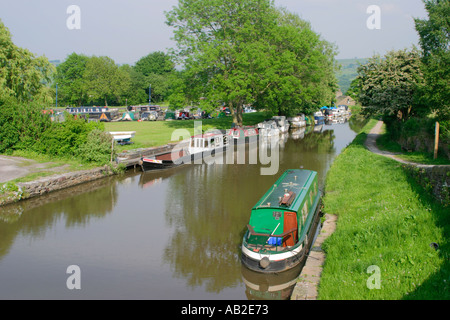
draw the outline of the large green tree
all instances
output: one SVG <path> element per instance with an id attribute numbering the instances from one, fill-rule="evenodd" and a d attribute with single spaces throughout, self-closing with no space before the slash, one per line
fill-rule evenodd
<path id="1" fill-rule="evenodd" d="M 118 67 L 111 58 L 104 56 L 99 57 L 93 56 L 86 62 L 86 68 L 83 74 L 83 81 L 85 86 L 89 101 L 96 101 L 103 100 L 106 106 L 108 105 L 108 101 L 112 101 L 115 103 L 120 103 L 123 95 L 127 90 L 131 83 L 130 77 L 128 73 Z"/>
<path id="2" fill-rule="evenodd" d="M 423 73 L 424 71 L 425 84 L 422 89 L 423 95 L 423 100 L 432 111 L 436 111 L 438 116 L 444 120 L 450 119 L 450 107 L 449 103 L 450 99 L 450 72 L 449 68 L 450 64 L 450 1 L 446 0 L 425 0 L 425 7 L 428 13 L 428 19 L 415 19 L 415 26 L 419 36 L 420 45 L 422 49 Z"/>
<path id="3" fill-rule="evenodd" d="M 81 106 L 85 102 L 87 101 L 87 96 L 85 79 L 83 76 L 86 69 L 86 65 L 90 57 L 80 54 L 73 53 L 68 56 L 64 62 L 57 66 L 57 72 L 54 81 L 54 85 L 58 90 L 58 100 L 68 104 Z"/>
<path id="4" fill-rule="evenodd" d="M 49 63 L 48 59 L 45 56 L 37 57 L 26 49 L 16 46 L 12 41 L 10 32 L 0 19 L 0 95 L 5 97 L 9 96 L 14 97 L 21 102 L 31 101 L 39 103 L 48 104 L 52 103 L 53 99 L 53 91 L 48 87 L 55 69 L 53 65 Z"/>
<path id="5" fill-rule="evenodd" d="M 168 26 L 173 26 L 177 48 L 174 52 L 185 69 L 187 78 L 186 93 L 189 98 L 211 108 L 224 104 L 229 107 L 236 125 L 242 125 L 243 104 L 254 104 L 261 108 L 270 109 L 275 113 L 286 114 L 308 104 L 319 103 L 321 96 L 326 97 L 334 88 L 334 73 L 330 72 L 334 65 L 331 47 L 327 45 L 311 30 L 309 25 L 296 16 L 284 10 L 277 10 L 272 0 L 233 0 L 229 1 L 219 0 L 180 0 L 178 6 L 166 14 Z"/>
<path id="6" fill-rule="evenodd" d="M 405 120 L 417 113 L 420 106 L 417 102 L 418 89 L 423 85 L 423 75 L 421 69 L 420 53 L 415 48 L 411 50 L 390 51 L 383 57 L 376 55 L 369 59 L 368 63 L 363 65 L 358 68 L 359 102 L 366 107 L 365 112 L 369 114 L 379 114 L 387 116 L 394 116 L 400 121 Z"/>
<path id="7" fill-rule="evenodd" d="M 161 75 L 172 72 L 175 70 L 173 61 L 169 55 L 165 53 L 160 51 L 156 51 L 149 54 L 141 58 L 136 62 L 135 67 L 136 71 L 141 73 L 145 76 L 149 76 L 151 74 L 156 74 Z"/>

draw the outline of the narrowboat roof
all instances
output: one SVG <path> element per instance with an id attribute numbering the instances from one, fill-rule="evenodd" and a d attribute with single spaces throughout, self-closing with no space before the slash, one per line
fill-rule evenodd
<path id="1" fill-rule="evenodd" d="M 252 209 L 253 210 L 263 209 L 267 208 L 287 210 L 297 211 L 302 203 L 305 196 L 310 188 L 313 181 L 317 174 L 315 171 L 296 169 L 291 169 L 284 172 L 281 176 Z M 291 197 L 285 197 L 292 191 Z M 280 202 L 287 200 L 284 204 Z"/>

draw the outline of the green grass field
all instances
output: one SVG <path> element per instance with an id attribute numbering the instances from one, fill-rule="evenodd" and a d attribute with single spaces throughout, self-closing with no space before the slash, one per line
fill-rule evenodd
<path id="1" fill-rule="evenodd" d="M 371 120 L 353 142 L 336 159 L 327 175 L 324 202 L 324 212 L 338 216 L 337 229 L 323 245 L 326 255 L 326 259 L 319 288 L 319 299 L 328 300 L 359 300 L 450 299 L 450 274 L 449 253 L 450 217 L 446 208 L 439 204 L 418 184 L 408 176 L 400 164 L 393 160 L 370 152 L 364 146 L 364 142 L 370 129 L 375 125 L 376 121 Z M 431 243 L 439 244 L 439 250 L 430 247 Z M 377 283 L 381 284 L 379 290 L 371 286 Z"/>
<path id="2" fill-rule="evenodd" d="M 164 145 L 168 143 L 172 142 L 172 135 L 176 129 L 185 129 L 189 131 L 191 135 L 194 133 L 194 120 L 175 120 L 171 121 L 145 121 L 139 122 L 135 121 L 113 122 L 105 123 L 105 131 L 136 131 L 135 137 L 131 140 L 135 143 L 129 145 L 119 146 L 119 151 L 141 148 L 146 148 Z M 205 119 L 201 120 L 202 130 L 204 132 L 211 129 L 229 129 L 232 123 L 232 119 L 229 115 L 228 117 L 211 119 Z M 271 116 L 263 112 L 258 112 L 256 113 L 248 113 L 243 115 L 244 125 L 254 125 Z"/>

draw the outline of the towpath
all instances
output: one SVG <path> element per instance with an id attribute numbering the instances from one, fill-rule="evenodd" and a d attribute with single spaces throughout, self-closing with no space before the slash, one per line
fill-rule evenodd
<path id="1" fill-rule="evenodd" d="M 14 157 L 10 156 L 0 155 L 0 183 L 3 183 L 9 181 L 27 176 L 29 174 L 39 172 L 51 172 L 57 174 L 66 171 L 68 166 L 64 165 L 58 166 L 52 163 L 40 163 L 34 160 L 20 157 Z"/>
<path id="2" fill-rule="evenodd" d="M 298 279 L 291 296 L 291 300 L 316 300 L 318 295 L 318 288 L 325 258 L 325 254 L 321 247 L 324 241 L 336 230 L 337 216 L 326 214 L 326 218 L 321 231 L 318 237 L 313 245 L 306 262 Z M 365 147 L 373 153 L 388 157 L 401 163 L 411 165 L 422 168 L 426 168 L 441 167 L 450 168 L 450 165 L 430 165 L 420 164 L 404 160 L 398 157 L 398 154 L 381 150 L 377 146 L 376 141 L 381 134 L 383 121 L 378 121 L 378 122 L 368 135 L 365 142 Z"/>
<path id="3" fill-rule="evenodd" d="M 420 164 L 415 162 L 407 161 L 397 156 L 400 154 L 382 150 L 378 149 L 376 142 L 381 134 L 382 126 L 384 121 L 378 121 L 374 128 L 369 133 L 365 142 L 365 145 L 368 150 L 372 152 L 392 159 L 404 164 L 412 165 L 418 167 L 422 168 L 443 167 L 450 167 L 450 165 L 432 165 Z"/>

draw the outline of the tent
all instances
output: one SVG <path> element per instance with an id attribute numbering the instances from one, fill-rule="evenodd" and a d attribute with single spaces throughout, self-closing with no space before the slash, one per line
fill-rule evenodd
<path id="1" fill-rule="evenodd" d="M 135 116 L 133 112 L 124 112 L 122 116 L 121 121 L 136 121 Z"/>

